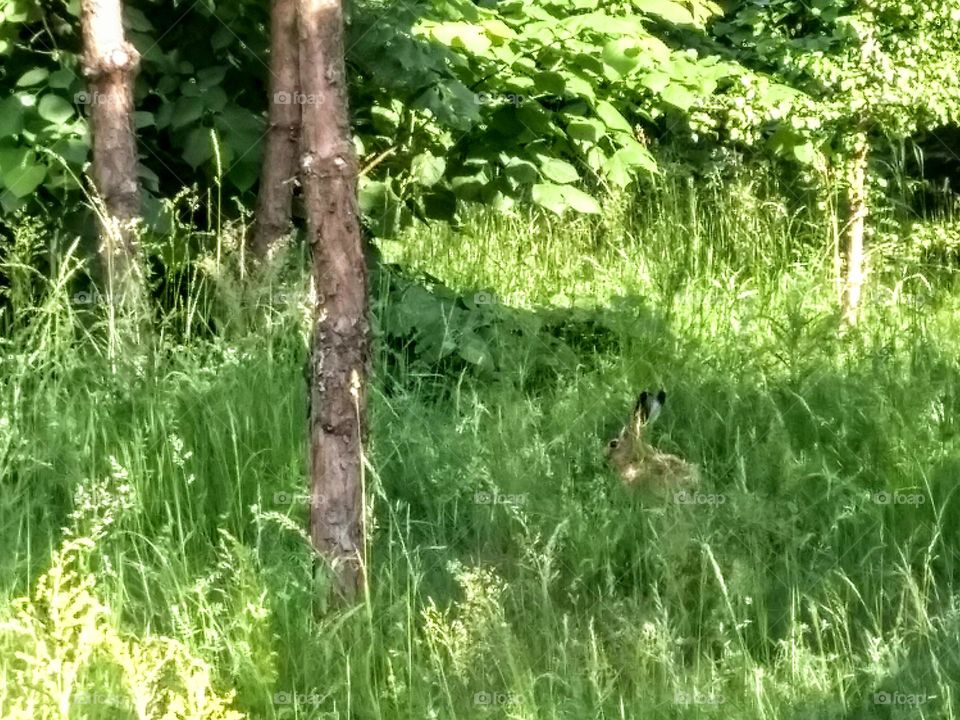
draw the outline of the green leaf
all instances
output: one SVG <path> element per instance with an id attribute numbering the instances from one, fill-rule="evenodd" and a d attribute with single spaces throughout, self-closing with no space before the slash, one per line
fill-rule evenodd
<path id="1" fill-rule="evenodd" d="M 653 174 L 658 172 L 656 161 L 646 148 L 631 138 L 626 146 L 618 150 L 604 162 L 603 171 L 610 181 L 619 187 L 625 188 L 632 182 L 638 169 Z"/>
<path id="2" fill-rule="evenodd" d="M 671 80 L 670 76 L 662 72 L 652 72 L 646 74 L 640 79 L 640 83 L 653 93 L 658 95 L 670 84 Z"/>
<path id="3" fill-rule="evenodd" d="M 363 184 L 358 193 L 358 203 L 361 210 L 366 214 L 374 214 L 378 212 L 383 211 L 386 204 L 388 191 L 385 183 L 378 181 L 371 181 Z"/>
<path id="4" fill-rule="evenodd" d="M 817 151 L 813 144 L 809 142 L 804 143 L 792 146 L 792 152 L 797 161 L 805 165 L 813 165 L 817 156 Z"/>
<path id="5" fill-rule="evenodd" d="M 530 161 L 515 157 L 511 157 L 505 164 L 505 174 L 511 179 L 517 183 L 522 185 L 535 183 L 539 178 L 539 173 L 535 165 Z"/>
<path id="6" fill-rule="evenodd" d="M 550 183 L 543 183 L 532 186 L 532 198 L 535 203 L 561 216 L 569 209 L 586 214 L 600 214 L 601 210 L 600 206 L 594 198 L 586 193 L 574 187 L 567 185 L 558 185 Z"/>
<path id="7" fill-rule="evenodd" d="M 20 133 L 23 127 L 23 107 L 19 99 L 15 95 L 0 101 L 0 138 L 6 138 Z"/>
<path id="8" fill-rule="evenodd" d="M 606 43 L 603 48 L 602 53 L 603 60 L 621 75 L 625 76 L 640 64 L 640 57 L 641 49 L 632 38 L 617 38 Z"/>
<path id="9" fill-rule="evenodd" d="M 663 101 L 681 110 L 686 111 L 696 102 L 697 98 L 691 91 L 684 86 L 676 83 L 670 83 L 661 93 L 661 97 Z"/>
<path id="10" fill-rule="evenodd" d="M 674 23 L 692 25 L 696 24 L 695 19 L 689 10 L 678 3 L 670 0 L 633 0 L 632 3 L 637 10 L 644 13 L 658 16 L 669 22 Z"/>
<path id="11" fill-rule="evenodd" d="M 86 160 L 90 149 L 87 141 L 75 138 L 65 138 L 60 140 L 51 147 L 51 151 L 62 158 L 68 163 L 72 165 L 82 165 Z"/>
<path id="12" fill-rule="evenodd" d="M 448 22 L 426 25 L 432 37 L 445 45 L 455 48 L 462 48 L 476 55 L 484 55 L 489 50 L 491 42 L 482 28 L 471 23 L 463 22 Z"/>
<path id="13" fill-rule="evenodd" d="M 633 131 L 631 126 L 619 111 L 610 103 L 604 100 L 599 102 L 596 107 L 597 114 L 610 130 L 624 132 L 632 134 Z"/>
<path id="14" fill-rule="evenodd" d="M 56 71 L 49 76 L 48 83 L 49 87 L 57 89 L 66 89 L 70 87 L 76 79 L 76 75 L 69 68 L 63 68 Z"/>
<path id="15" fill-rule="evenodd" d="M 601 123 L 593 119 L 584 118 L 573 120 L 567 124 L 567 133 L 572 139 L 591 143 L 595 143 L 605 134 L 606 130 L 605 126 Z"/>
<path id="16" fill-rule="evenodd" d="M 566 86 L 565 80 L 563 75 L 557 72 L 549 71 L 537 73 L 534 77 L 535 88 L 536 92 L 550 95 L 563 96 Z"/>
<path id="17" fill-rule="evenodd" d="M 429 152 L 425 152 L 414 157 L 411 163 L 411 174 L 417 183 L 425 187 L 429 187 L 435 185 L 443 176 L 446 166 L 444 158 L 436 156 Z"/>
<path id="18" fill-rule="evenodd" d="M 219 113 L 226 105 L 228 101 L 228 97 L 225 91 L 220 86 L 213 86 L 206 90 L 202 97 L 206 109 L 215 113 Z"/>
<path id="19" fill-rule="evenodd" d="M 224 64 L 201 69 L 197 73 L 197 82 L 203 88 L 210 88 L 214 86 L 218 86 L 223 80 L 226 74 L 228 67 Z"/>
<path id="20" fill-rule="evenodd" d="M 135 111 L 134 116 L 135 126 L 137 130 L 148 127 L 152 127 L 156 125 L 156 121 L 155 117 L 152 113 L 144 111 Z"/>
<path id="21" fill-rule="evenodd" d="M 186 141 L 184 145 L 183 159 L 195 169 L 204 163 L 212 157 L 214 153 L 209 129 L 201 126 L 193 129 L 188 133 Z"/>
<path id="22" fill-rule="evenodd" d="M 153 31 L 154 27 L 142 11 L 132 7 L 126 3 L 123 7 L 124 24 L 128 29 L 141 32 L 148 33 Z"/>
<path id="23" fill-rule="evenodd" d="M 41 117 L 51 123 L 58 125 L 62 124 L 74 115 L 75 109 L 68 101 L 58 95 L 46 94 L 40 100 L 38 104 L 38 112 Z"/>
<path id="24" fill-rule="evenodd" d="M 464 334 L 457 352 L 461 358 L 470 363 L 476 365 L 489 369 L 493 369 L 494 365 L 488 344 L 473 332 L 469 332 Z"/>
<path id="25" fill-rule="evenodd" d="M 47 69 L 38 67 L 32 69 L 23 75 L 17 80 L 16 85 L 18 87 L 25 87 L 37 85 L 47 79 L 50 73 Z"/>
<path id="26" fill-rule="evenodd" d="M 400 121 L 400 117 L 398 113 L 391 108 L 378 105 L 374 105 L 370 111 L 373 128 L 379 133 L 386 135 L 392 135 L 397 131 Z"/>
<path id="27" fill-rule="evenodd" d="M 47 170 L 45 166 L 37 164 L 30 159 L 33 153 L 28 153 L 22 162 L 3 173 L 2 184 L 18 199 L 28 196 L 41 184 L 46 176 Z"/>
<path id="28" fill-rule="evenodd" d="M 245 158 L 243 162 L 234 163 L 228 172 L 227 177 L 234 186 L 243 193 L 252 188 L 257 181 L 261 170 L 259 163 L 255 162 L 247 162 Z"/>
<path id="29" fill-rule="evenodd" d="M 196 97 L 181 97 L 175 104 L 171 121 L 171 126 L 174 130 L 182 128 L 198 120 L 202 117 L 204 106 L 203 99 Z"/>
<path id="30" fill-rule="evenodd" d="M 556 183 L 565 184 L 573 183 L 579 181 L 580 177 L 576 168 L 571 164 L 560 159 L 546 157 L 541 159 L 541 171 L 546 178 Z"/>

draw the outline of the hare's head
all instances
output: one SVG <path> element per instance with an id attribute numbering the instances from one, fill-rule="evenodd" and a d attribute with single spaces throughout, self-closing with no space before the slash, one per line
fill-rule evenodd
<path id="1" fill-rule="evenodd" d="M 666 393 L 662 389 L 655 394 L 644 390 L 639 396 L 630 419 L 616 438 L 610 440 L 605 449 L 607 460 L 627 485 L 642 485 L 653 491 L 677 490 L 694 486 L 699 483 L 699 473 L 696 467 L 675 456 L 657 451 L 645 438 L 645 429 L 660 413 L 666 401 Z"/>

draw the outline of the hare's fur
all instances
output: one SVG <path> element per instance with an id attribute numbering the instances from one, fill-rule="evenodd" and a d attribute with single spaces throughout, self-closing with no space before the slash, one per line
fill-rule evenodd
<path id="1" fill-rule="evenodd" d="M 618 437 L 608 443 L 605 453 L 608 461 L 626 485 L 635 486 L 656 495 L 664 496 L 681 491 L 699 487 L 700 475 L 698 467 L 674 455 L 659 451 L 647 442 L 644 436 L 646 427 L 659 413 L 666 399 L 665 391 L 661 390 L 656 396 L 646 391 L 641 393 L 629 423 L 623 428 Z"/>

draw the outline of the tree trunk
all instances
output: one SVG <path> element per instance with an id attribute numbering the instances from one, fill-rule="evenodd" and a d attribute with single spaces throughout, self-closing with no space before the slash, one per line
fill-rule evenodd
<path id="1" fill-rule="evenodd" d="M 133 84 L 139 65 L 139 52 L 125 40 L 122 22 L 121 0 L 81 0 L 81 25 L 84 48 L 82 60 L 83 72 L 88 80 L 89 90 L 85 97 L 89 105 L 93 145 L 93 176 L 97 192 L 103 205 L 100 209 L 102 236 L 101 254 L 105 265 L 109 297 L 121 302 L 140 301 L 141 278 L 137 258 L 135 222 L 139 216 L 139 188 L 137 147 L 133 119 Z"/>
<path id="2" fill-rule="evenodd" d="M 847 245 L 846 252 L 846 286 L 843 307 L 844 318 L 848 324 L 855 325 L 858 319 L 860 299 L 864 278 L 864 244 L 865 222 L 868 211 L 866 193 L 866 173 L 868 157 L 868 140 L 865 133 L 861 132 L 856 135 L 854 150 L 849 166 L 849 175 L 847 180 L 848 218 L 846 234 Z"/>
<path id="3" fill-rule="evenodd" d="M 250 247 L 255 258 L 261 261 L 268 258 L 280 239 L 289 231 L 294 183 L 296 178 L 301 126 L 301 102 L 298 59 L 297 0 L 273 0 L 271 12 L 271 34 L 269 126 L 264 152 L 255 222 Z"/>
<path id="4" fill-rule="evenodd" d="M 337 587 L 346 601 L 354 599 L 365 583 L 362 452 L 369 357 L 367 278 L 357 208 L 357 162 L 350 134 L 344 59 L 342 0 L 299 0 L 300 82 L 302 92 L 314 101 L 303 105 L 302 148 L 300 166 L 307 217 L 316 301 L 310 361 L 309 467 L 311 486 L 310 536 L 315 548 L 331 561 Z"/>

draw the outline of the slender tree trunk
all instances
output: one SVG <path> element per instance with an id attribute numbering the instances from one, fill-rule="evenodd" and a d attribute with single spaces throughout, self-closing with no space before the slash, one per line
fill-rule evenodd
<path id="1" fill-rule="evenodd" d="M 93 146 L 93 174 L 95 186 L 103 205 L 101 214 L 102 242 L 101 253 L 106 269 L 108 292 L 112 298 L 122 302 L 139 301 L 141 280 L 137 257 L 135 222 L 139 216 L 139 191 L 137 146 L 133 120 L 133 87 L 140 60 L 138 51 L 124 39 L 121 0 L 81 0 L 81 25 L 84 48 L 82 60 L 83 71 L 88 80 L 89 88 L 86 98 L 90 106 Z"/>
<path id="2" fill-rule="evenodd" d="M 342 0 L 299 0 L 300 82 L 303 94 L 314 101 L 303 105 L 302 149 L 300 164 L 311 248 L 316 301 L 310 363 L 309 467 L 311 484 L 310 536 L 315 547 L 331 561 L 338 589 L 349 602 L 365 585 L 362 453 L 368 369 L 370 358 L 366 267 L 362 247 L 357 205 L 357 162 L 350 134 L 344 59 Z"/>
<path id="3" fill-rule="evenodd" d="M 268 258 L 290 226 L 292 197 L 296 178 L 301 126 L 301 106 L 299 75 L 299 57 L 297 20 L 298 0 L 273 0 L 271 12 L 271 36 L 269 128 L 264 152 L 256 215 L 250 247 L 255 258 L 261 261 Z"/>
<path id="4" fill-rule="evenodd" d="M 864 243 L 865 223 L 868 210 L 866 194 L 866 173 L 868 157 L 868 139 L 865 133 L 859 132 L 855 139 L 854 151 L 849 164 L 849 174 L 847 180 L 848 220 L 846 234 L 846 286 L 843 307 L 844 317 L 847 323 L 854 325 L 858 321 L 861 292 L 864 280 Z"/>

